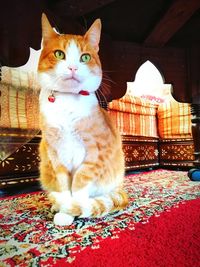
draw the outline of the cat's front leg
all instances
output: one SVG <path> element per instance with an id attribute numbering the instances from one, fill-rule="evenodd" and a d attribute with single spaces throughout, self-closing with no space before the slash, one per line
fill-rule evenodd
<path id="1" fill-rule="evenodd" d="M 55 225 L 64 226 L 71 225 L 74 220 L 74 216 L 72 216 L 66 213 L 66 209 L 67 211 L 71 205 L 72 198 L 71 196 L 71 192 L 67 191 L 62 191 L 64 192 L 53 192 L 49 193 L 49 198 L 52 204 L 52 209 L 51 207 L 52 212 L 56 211 L 55 215 L 54 216 L 54 223 Z"/>
<path id="2" fill-rule="evenodd" d="M 59 165 L 61 166 L 55 168 L 56 182 L 56 188 L 55 186 L 56 191 L 51 191 L 49 194 L 49 198 L 52 204 L 51 212 L 57 212 L 54 216 L 54 223 L 57 225 L 63 226 L 65 225 L 69 225 L 73 222 L 74 218 L 73 216 L 67 214 L 66 212 L 71 206 L 72 199 L 71 190 L 71 178 L 70 174 L 67 169 L 63 166 Z"/>
<path id="3" fill-rule="evenodd" d="M 72 206 L 73 210 L 74 206 L 77 211 L 79 206 L 80 207 L 80 211 L 78 215 L 76 216 L 83 217 L 90 217 L 91 215 L 91 208 L 92 198 L 90 198 L 90 191 L 92 191 L 92 186 L 94 183 L 94 179 L 99 175 L 98 171 L 100 167 L 99 168 L 98 162 L 99 150 L 97 146 L 96 141 L 92 138 L 87 138 L 87 141 L 85 145 L 87 147 L 88 153 L 86 153 L 86 157 L 82 163 L 73 175 L 71 189 L 73 200 L 76 204 Z"/>
<path id="4" fill-rule="evenodd" d="M 93 192 L 94 180 L 95 176 L 96 163 L 92 162 L 83 162 L 81 166 L 76 172 L 73 177 L 72 186 L 72 198 L 74 203 L 77 203 L 77 205 L 74 205 L 77 210 L 77 206 L 79 206 L 81 211 L 79 215 L 77 216 L 82 217 L 90 217 L 91 215 L 93 198 L 91 192 Z"/>

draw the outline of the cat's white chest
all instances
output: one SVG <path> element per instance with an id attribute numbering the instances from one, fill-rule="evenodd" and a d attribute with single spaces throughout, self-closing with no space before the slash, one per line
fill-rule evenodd
<path id="1" fill-rule="evenodd" d="M 97 101 L 95 96 L 76 96 L 64 94 L 62 95 L 56 96 L 54 103 L 49 102 L 46 94 L 41 94 L 40 99 L 40 106 L 41 112 L 50 127 L 56 128 L 58 132 L 58 138 L 50 136 L 46 132 L 46 137 L 52 147 L 56 150 L 58 157 L 58 163 L 55 162 L 56 165 L 60 163 L 67 167 L 69 171 L 73 171 L 73 170 L 78 168 L 83 161 L 87 152 L 83 142 L 79 133 L 75 127 L 78 121 L 79 121 L 86 117 L 91 115 L 91 110 L 94 105 Z"/>

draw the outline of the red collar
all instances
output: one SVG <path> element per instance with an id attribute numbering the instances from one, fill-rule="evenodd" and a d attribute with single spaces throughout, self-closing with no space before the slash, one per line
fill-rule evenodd
<path id="1" fill-rule="evenodd" d="M 86 96 L 90 94 L 89 92 L 85 90 L 82 90 L 78 93 L 85 96 Z"/>
<path id="2" fill-rule="evenodd" d="M 48 100 L 49 102 L 54 103 L 56 98 L 55 98 L 53 90 L 50 96 L 49 94 Z M 82 90 L 79 92 L 80 95 L 87 96 L 91 94 L 89 92 L 85 90 Z"/>

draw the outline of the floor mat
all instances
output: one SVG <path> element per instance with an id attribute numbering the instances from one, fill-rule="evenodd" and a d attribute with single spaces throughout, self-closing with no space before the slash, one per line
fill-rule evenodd
<path id="1" fill-rule="evenodd" d="M 102 218 L 94 219 L 76 219 L 71 226 L 63 227 L 57 227 L 52 223 L 53 215 L 50 211 L 50 204 L 46 196 L 45 192 L 38 192 L 12 197 L 4 198 L 0 200 L 0 266 L 64 266 L 93 266 L 97 267 L 104 266 L 136 266 L 140 267 L 147 266 L 145 261 L 137 261 L 139 251 L 134 251 L 136 234 L 139 228 L 145 229 L 146 225 L 153 225 L 153 220 L 157 219 L 156 222 L 162 227 L 163 216 L 173 210 L 183 209 L 184 204 L 187 205 L 193 200 L 199 201 L 200 195 L 200 183 L 190 181 L 187 176 L 186 172 L 179 171 L 158 170 L 126 176 L 125 183 L 125 188 L 129 195 L 129 206 L 124 210 L 110 214 Z M 192 229 L 192 234 L 190 254 L 194 255 L 193 248 L 199 250 L 199 244 L 195 237 L 200 232 L 196 232 L 197 229 Z M 143 235 L 141 235 L 141 240 L 144 245 L 141 254 L 149 254 L 149 249 Z M 164 227 L 160 234 L 163 234 L 164 250 L 169 241 L 169 236 L 164 235 Z M 158 265 L 163 260 L 158 257 L 156 265 L 148 265 L 151 266 L 171 266 L 172 262 L 167 265 Z M 184 212 L 182 218 L 178 222 L 191 219 L 187 212 L 184 219 Z M 177 243 L 177 249 L 183 248 L 182 243 L 185 240 L 180 239 L 181 243 Z M 116 247 L 119 252 L 111 248 L 120 243 L 124 245 Z M 94 262 L 96 255 L 102 255 L 100 260 Z M 197 209 L 197 215 L 200 220 L 200 209 Z M 131 257 L 128 258 L 127 251 L 131 251 Z M 190 266 L 185 258 L 185 265 L 179 266 Z M 182 235 L 182 233 L 177 228 L 177 235 Z M 169 259 L 173 259 L 173 253 L 170 253 Z M 146 234 L 151 236 L 153 232 L 150 231 Z M 176 220 L 175 216 L 172 226 Z M 121 256 L 117 258 L 118 252 Z M 191 213 L 194 213 L 191 207 Z M 111 255 L 108 251 L 112 251 Z M 192 266 L 199 267 L 193 264 Z M 155 242 L 155 249 L 157 245 Z M 190 261 L 189 264 L 194 263 Z M 123 265 L 125 261 L 127 264 Z"/>

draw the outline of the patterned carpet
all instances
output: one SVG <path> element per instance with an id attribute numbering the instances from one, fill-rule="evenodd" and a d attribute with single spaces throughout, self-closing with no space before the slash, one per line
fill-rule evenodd
<path id="1" fill-rule="evenodd" d="M 110 265 L 101 265 L 99 261 L 92 265 L 80 265 L 79 259 L 82 253 L 87 259 L 87 256 L 84 251 L 90 250 L 90 258 L 93 252 L 95 256 L 105 245 L 107 240 L 114 242 L 119 240 L 127 231 L 134 233 L 138 226 L 144 226 L 149 222 L 150 218 L 159 218 L 163 214 L 181 206 L 191 200 L 200 199 L 200 182 L 191 182 L 188 178 L 186 172 L 179 171 L 157 170 L 144 173 L 126 176 L 125 183 L 125 187 L 129 195 L 129 205 L 126 210 L 114 213 L 99 219 L 76 219 L 72 225 L 67 227 L 56 227 L 52 222 L 53 216 L 50 210 L 50 204 L 44 192 L 38 192 L 22 195 L 15 197 L 8 197 L 0 200 L 0 267 L 23 266 L 82 266 L 84 267 L 93 266 L 97 267 Z M 120 258 L 116 266 L 120 266 Z M 128 247 L 132 243 L 127 243 Z M 146 265 L 136 265 L 142 267 Z"/>

